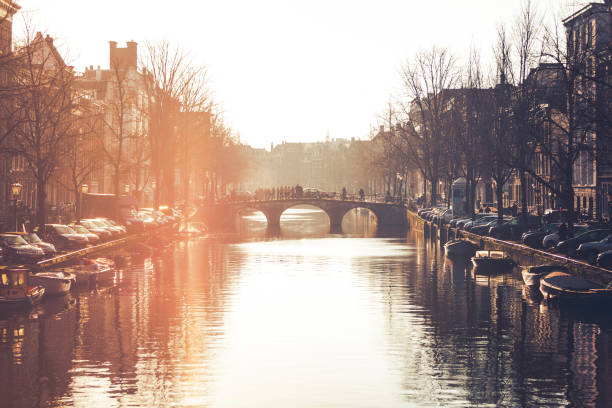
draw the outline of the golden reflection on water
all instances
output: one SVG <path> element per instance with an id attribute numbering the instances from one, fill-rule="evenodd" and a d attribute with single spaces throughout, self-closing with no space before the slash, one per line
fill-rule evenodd
<path id="1" fill-rule="evenodd" d="M 397 238 L 380 238 L 370 215 L 358 212 L 359 219 L 345 218 L 342 234 L 329 234 L 327 215 L 311 208 L 290 209 L 281 221 L 281 231 L 269 235 L 262 214 L 246 214 L 242 236 L 215 238 L 191 238 L 154 252 L 153 256 L 137 258 L 108 286 L 84 288 L 64 298 L 46 301 L 32 312 L 0 315 L 0 380 L 0 403 L 12 407 L 117 407 L 124 406 L 267 407 L 564 406 L 610 406 L 610 332 L 599 319 L 589 322 L 538 300 L 526 301 L 519 278 L 513 275 L 475 276 L 468 260 L 444 258 L 436 245 L 412 234 Z"/>

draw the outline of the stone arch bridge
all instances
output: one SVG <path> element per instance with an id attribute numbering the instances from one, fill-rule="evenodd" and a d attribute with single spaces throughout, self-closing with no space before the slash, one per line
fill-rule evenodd
<path id="1" fill-rule="evenodd" d="M 406 207 L 402 204 L 359 201 L 349 201 L 329 199 L 303 198 L 299 199 L 272 200 L 266 201 L 236 201 L 202 205 L 199 210 L 199 219 L 207 224 L 211 229 L 234 229 L 236 218 L 241 211 L 250 210 L 261 211 L 266 217 L 269 228 L 280 228 L 280 217 L 285 210 L 295 206 L 308 205 L 320 208 L 329 216 L 331 231 L 340 231 L 342 219 L 347 212 L 355 208 L 366 208 L 372 211 L 376 217 L 378 226 L 402 226 L 407 225 Z"/>

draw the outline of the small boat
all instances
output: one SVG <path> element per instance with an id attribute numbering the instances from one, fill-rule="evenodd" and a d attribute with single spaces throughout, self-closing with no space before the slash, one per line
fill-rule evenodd
<path id="1" fill-rule="evenodd" d="M 17 267 L 10 267 L 2 266 L 0 270 L 0 310 L 5 309 L 26 307 L 30 307 L 39 303 L 45 293 L 45 288 L 41 286 L 34 286 L 30 285 L 28 280 L 29 276 L 29 269 Z"/>
<path id="2" fill-rule="evenodd" d="M 71 273 L 76 276 L 76 285 L 94 283 L 114 278 L 115 269 L 113 260 L 106 258 L 84 258 L 79 260 L 79 261 L 76 265 L 63 269 L 64 272 Z"/>
<path id="3" fill-rule="evenodd" d="M 30 275 L 29 280 L 32 284 L 43 286 L 47 295 L 62 295 L 69 292 L 72 286 L 76 281 L 76 275 L 67 271 L 59 270 L 57 271 L 41 272 Z"/>
<path id="4" fill-rule="evenodd" d="M 448 256 L 465 256 L 469 257 L 474 256 L 478 247 L 477 245 L 468 240 L 462 239 L 452 240 L 444 244 L 445 254 Z"/>
<path id="5" fill-rule="evenodd" d="M 521 274 L 524 282 L 528 287 L 538 288 L 541 277 L 542 277 L 552 272 L 558 271 L 562 272 L 569 273 L 568 269 L 564 266 L 547 264 L 545 265 L 533 266 L 529 266 L 522 268 Z"/>
<path id="6" fill-rule="evenodd" d="M 471 259 L 477 273 L 499 273 L 504 272 L 510 269 L 516 264 L 511 258 L 502 251 L 497 251 L 484 250 L 480 251 L 476 251 L 476 254 Z"/>
<path id="7" fill-rule="evenodd" d="M 540 279 L 540 291 L 545 299 L 557 299 L 561 301 L 580 302 L 591 302 L 612 301 L 612 288 L 607 287 L 579 276 L 575 276 L 565 272 L 557 271 L 548 274 Z"/>

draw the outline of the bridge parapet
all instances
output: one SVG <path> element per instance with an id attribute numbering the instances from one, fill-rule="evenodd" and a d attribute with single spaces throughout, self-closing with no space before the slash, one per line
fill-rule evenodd
<path id="1" fill-rule="evenodd" d="M 302 198 L 296 199 L 257 201 L 237 201 L 211 204 L 202 206 L 199 212 L 201 221 L 205 222 L 211 228 L 234 229 L 236 216 L 242 211 L 249 209 L 260 211 L 266 216 L 269 227 L 278 227 L 280 223 L 280 218 L 283 212 L 292 207 L 302 205 L 310 205 L 322 209 L 329 217 L 332 230 L 338 230 L 345 214 L 353 208 L 367 208 L 375 214 L 379 226 L 403 226 L 407 225 L 406 207 L 402 204 L 361 201 L 346 201 L 330 199 Z"/>

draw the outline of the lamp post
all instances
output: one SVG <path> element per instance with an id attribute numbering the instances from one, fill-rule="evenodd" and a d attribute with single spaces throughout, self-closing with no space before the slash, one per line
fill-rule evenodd
<path id="1" fill-rule="evenodd" d="M 11 185 L 11 189 L 13 198 L 14 223 L 15 229 L 13 230 L 17 231 L 18 229 L 18 224 L 17 205 L 17 201 L 22 189 L 22 185 L 20 183 L 16 182 Z"/>
<path id="2" fill-rule="evenodd" d="M 83 195 L 87 193 L 88 191 L 88 186 L 87 184 L 83 184 L 80 188 L 79 200 L 78 217 L 78 221 L 80 221 L 82 217 L 82 209 Z"/>

